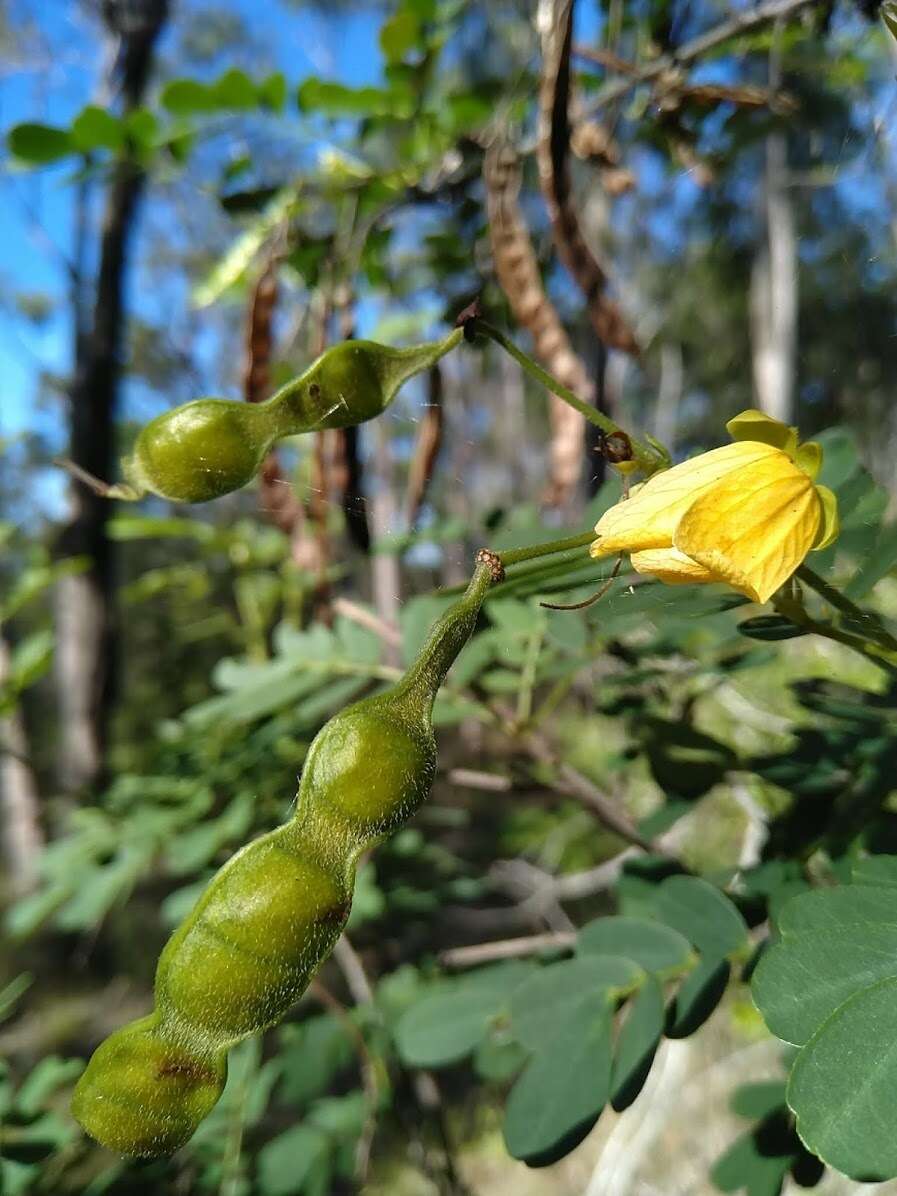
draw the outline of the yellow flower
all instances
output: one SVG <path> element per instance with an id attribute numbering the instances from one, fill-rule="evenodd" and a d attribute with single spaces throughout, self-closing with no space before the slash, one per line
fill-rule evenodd
<path id="1" fill-rule="evenodd" d="M 757 602 L 764 602 L 790 577 L 811 550 L 826 548 L 838 535 L 837 498 L 827 487 L 814 483 L 822 460 L 822 447 L 812 441 L 799 446 L 796 430 L 751 409 L 726 424 L 735 442 L 703 454 L 656 475 L 633 490 L 631 496 L 608 510 L 597 523 L 590 553 L 594 558 L 625 552 L 638 572 L 650 574 L 669 584 L 724 582 Z"/>

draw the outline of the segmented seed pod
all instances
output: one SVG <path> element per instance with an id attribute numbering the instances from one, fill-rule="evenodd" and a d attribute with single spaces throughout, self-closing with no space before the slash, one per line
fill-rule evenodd
<path id="1" fill-rule="evenodd" d="M 150 492 L 175 502 L 199 503 L 214 499 L 244 486 L 254 478 L 270 448 L 279 438 L 324 429 L 353 427 L 382 413 L 408 379 L 427 369 L 459 342 L 463 334 L 458 328 L 440 341 L 398 349 L 363 340 L 342 342 L 326 351 L 305 373 L 285 385 L 265 402 L 250 404 L 228 399 L 206 398 L 195 400 L 156 417 L 139 432 L 131 454 L 121 465 L 132 498 Z M 124 496 L 126 488 L 116 487 L 116 492 Z"/>
<path id="2" fill-rule="evenodd" d="M 168 1155 L 186 1142 L 215 1104 L 225 1085 L 227 1048 L 280 1020 L 306 987 L 335 944 L 349 914 L 358 855 L 401 825 L 427 797 L 436 771 L 436 745 L 432 725 L 432 704 L 446 673 L 470 635 L 496 566 L 488 556 L 476 569 L 466 593 L 438 620 L 414 664 L 392 689 L 347 707 L 324 726 L 310 747 L 291 821 L 245 846 L 214 876 L 192 912 L 166 945 L 157 967 L 154 1012 L 114 1033 L 97 1049 L 76 1087 L 72 1105 L 74 1115 L 89 1134 L 114 1151 L 131 1156 Z"/>

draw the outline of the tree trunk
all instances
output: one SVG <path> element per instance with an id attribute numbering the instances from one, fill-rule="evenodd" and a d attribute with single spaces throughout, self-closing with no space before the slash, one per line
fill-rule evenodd
<path id="1" fill-rule="evenodd" d="M 660 376 L 654 413 L 653 436 L 672 453 L 675 451 L 679 407 L 682 399 L 684 378 L 682 349 L 678 343 L 668 342 L 662 344 L 660 355 Z"/>
<path id="2" fill-rule="evenodd" d="M 392 456 L 390 449 L 389 435 L 383 420 L 377 420 L 373 427 L 374 444 L 373 459 L 376 487 L 369 500 L 373 538 L 381 542 L 395 529 L 393 525 L 396 509 L 392 485 L 393 479 Z M 378 617 L 389 625 L 398 626 L 401 594 L 401 577 L 398 553 L 380 551 L 371 555 L 373 602 Z M 397 645 L 383 642 L 384 662 L 395 667 L 400 663 L 400 652 Z"/>
<path id="3" fill-rule="evenodd" d="M 17 705 L 0 718 L 0 824 L 5 874 L 8 878 L 9 895 L 21 896 L 34 887 L 37 879 L 37 863 L 43 844 L 39 815 L 39 797 L 36 779 L 28 757 L 29 747 L 22 713 Z M 9 674 L 10 652 L 5 638 L 0 632 L 0 687 Z"/>
<path id="4" fill-rule="evenodd" d="M 57 549 L 61 557 L 86 556 L 89 562 L 87 571 L 61 579 L 56 591 L 57 635 L 56 673 L 60 710 L 60 783 L 69 792 L 97 782 L 102 773 L 116 652 L 113 601 L 113 557 L 106 529 L 110 506 L 81 481 L 72 482 L 69 519 L 60 536 Z M 70 399 L 71 461 L 88 474 L 110 481 L 114 470 L 115 421 L 126 320 L 123 290 L 129 244 L 145 179 L 142 168 L 125 155 L 115 164 L 105 197 L 92 319 L 86 331 L 76 317 L 74 376 Z M 122 104 L 125 114 L 141 102 L 150 73 L 155 42 L 167 15 L 167 0 L 143 0 L 138 4 L 109 0 L 101 10 L 111 34 L 118 38 Z"/>
<path id="5" fill-rule="evenodd" d="M 754 392 L 757 405 L 769 415 L 786 423 L 795 423 L 795 390 L 798 304 L 798 271 L 797 238 L 792 200 L 790 193 L 786 133 L 776 132 L 767 136 L 765 172 L 762 188 L 760 240 L 751 277 L 751 332 Z M 769 85 L 771 92 L 780 85 L 780 53 L 776 36 L 770 58 Z"/>

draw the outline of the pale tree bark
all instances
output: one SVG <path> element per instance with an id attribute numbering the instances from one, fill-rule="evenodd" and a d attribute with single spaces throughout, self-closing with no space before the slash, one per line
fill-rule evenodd
<path id="1" fill-rule="evenodd" d="M 397 509 L 392 487 L 393 473 L 389 436 L 383 420 L 377 420 L 373 427 L 374 444 L 373 461 L 376 483 L 369 500 L 373 537 L 381 541 L 392 531 Z M 397 554 L 392 552 L 374 552 L 371 557 L 372 583 L 374 607 L 380 619 L 389 625 L 398 625 L 401 588 L 399 561 Z M 393 665 L 400 664 L 400 653 L 396 644 L 384 643 L 385 663 Z"/>
<path id="2" fill-rule="evenodd" d="M 789 184 L 787 138 L 784 132 L 773 132 L 766 138 L 764 179 L 761 185 L 761 220 L 760 235 L 751 278 L 751 337 L 754 393 L 757 405 L 769 415 L 786 423 L 795 423 L 795 393 L 798 305 L 798 249 L 794 209 Z M 777 90 L 781 82 L 780 30 L 777 26 L 770 58 L 769 91 Z"/>
<path id="3" fill-rule="evenodd" d="M 20 896 L 31 890 L 37 881 L 37 864 L 44 841 L 39 816 L 39 793 L 36 778 L 29 760 L 29 745 L 21 709 L 16 705 L 0 718 L 0 830 L 2 838 L 3 871 L 7 895 Z M 0 689 L 8 677 L 10 668 L 10 650 L 5 638 L 0 631 Z"/>
<path id="4" fill-rule="evenodd" d="M 85 556 L 89 562 L 87 570 L 61 578 L 56 591 L 57 629 L 56 675 L 60 717 L 59 780 L 64 789 L 72 791 L 97 782 L 102 772 L 116 652 L 113 594 L 113 555 L 106 528 L 110 505 L 79 480 L 71 486 L 69 519 L 60 536 L 58 550 L 60 557 Z M 126 321 L 123 287 L 130 241 L 145 180 L 143 169 L 125 154 L 113 165 L 104 200 L 97 272 L 90 321 L 76 317 L 74 378 L 70 396 L 70 460 L 88 474 L 109 481 L 114 473 L 114 431 Z M 126 113 L 141 103 L 151 71 L 155 43 L 167 16 L 168 0 L 103 0 L 102 17 L 118 48 L 117 62 L 122 111 Z"/>
<path id="5" fill-rule="evenodd" d="M 682 399 L 684 375 L 682 351 L 679 343 L 665 343 L 661 346 L 660 357 L 660 375 L 653 424 L 653 436 L 673 453 L 675 447 L 679 407 Z"/>

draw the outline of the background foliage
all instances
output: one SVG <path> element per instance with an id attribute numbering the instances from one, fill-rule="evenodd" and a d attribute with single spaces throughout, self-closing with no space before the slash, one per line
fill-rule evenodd
<path id="1" fill-rule="evenodd" d="M 535 166 L 558 6 L 437 0 L 317 5 L 131 4 L 155 29 L 140 95 L 124 86 L 138 34 L 121 23 L 128 5 L 3 8 L 0 35 L 14 69 L 6 110 L 4 321 L 0 496 L 0 787 L 5 857 L 0 992 L 0 1192 L 6 1194 L 431 1192 L 776 1193 L 799 1184 L 834 1193 L 897 1174 L 894 1141 L 897 688 L 890 673 L 848 647 L 853 637 L 887 646 L 897 601 L 890 359 L 894 338 L 895 216 L 893 47 L 869 5 L 786 3 L 697 54 L 694 42 L 733 19 L 715 3 L 580 4 L 575 12 L 570 203 L 640 350 L 635 356 L 595 337 L 595 315 L 549 219 L 553 192 Z M 120 188 L 138 181 L 113 372 L 109 424 L 119 451 L 146 418 L 202 392 L 258 398 L 352 331 L 398 344 L 440 331 L 476 293 L 494 320 L 540 347 L 506 281 L 496 220 L 515 211 L 516 249 L 532 256 L 538 310 L 563 330 L 592 400 L 666 441 L 679 457 L 719 442 L 725 419 L 754 402 L 818 435 L 844 524 L 839 542 L 812 562 L 833 590 L 812 609 L 844 642 L 825 640 L 715 587 L 670 589 L 624 573 L 598 605 L 577 613 L 541 607 L 589 597 L 609 572 L 580 553 L 517 569 L 489 595 L 481 623 L 437 703 L 441 769 L 431 802 L 364 865 L 346 938 L 285 1024 L 235 1050 L 226 1095 L 189 1145 L 170 1161 L 123 1163 L 80 1136 L 66 1102 L 87 1055 L 112 1028 L 147 1010 L 157 953 L 215 870 L 237 847 L 285 818 L 310 740 L 331 712 L 396 677 L 482 546 L 518 547 L 589 527 L 620 491 L 578 423 L 572 472 L 558 473 L 564 430 L 544 394 L 490 347 L 465 346 L 352 442 L 310 437 L 288 443 L 258 486 L 205 507 L 104 507 L 98 526 L 113 563 L 101 588 L 117 625 L 91 771 L 70 771 L 72 631 L 60 612 L 95 575 L 95 557 L 58 533 L 71 523 L 54 454 L 77 455 L 78 379 L 103 316 L 104 225 Z M 514 144 L 522 180 L 519 201 L 483 180 L 484 153 Z M 761 307 L 771 277 L 795 302 L 796 331 L 789 329 Z M 762 368 L 772 354 L 786 383 L 771 385 Z"/>

